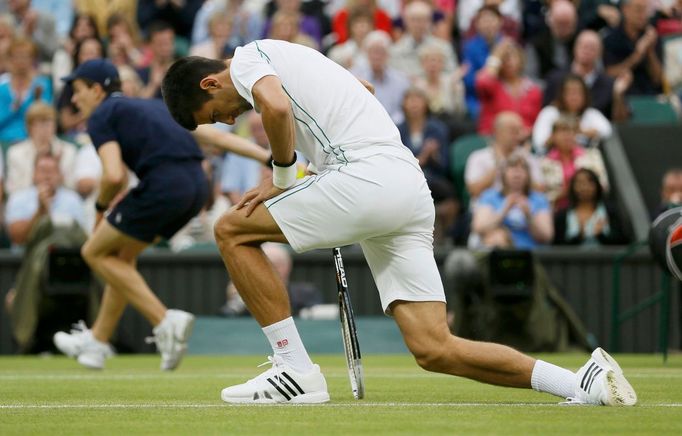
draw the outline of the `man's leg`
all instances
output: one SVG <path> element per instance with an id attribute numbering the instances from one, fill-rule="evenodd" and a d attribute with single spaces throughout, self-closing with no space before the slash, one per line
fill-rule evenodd
<path id="1" fill-rule="evenodd" d="M 509 347 L 498 344 L 472 341 L 456 337 L 450 333 L 446 321 L 446 311 L 445 304 L 441 302 L 418 302 L 396 301 L 390 307 L 403 336 L 406 344 L 420 366 L 426 370 L 460 376 L 495 385 L 523 388 L 532 388 L 566 398 L 573 396 L 575 391 L 576 377 L 573 372 L 532 358 Z"/>

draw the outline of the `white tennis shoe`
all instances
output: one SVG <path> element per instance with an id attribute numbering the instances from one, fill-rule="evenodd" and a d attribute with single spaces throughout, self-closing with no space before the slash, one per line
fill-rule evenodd
<path id="1" fill-rule="evenodd" d="M 192 332 L 195 318 L 192 314 L 181 310 L 169 309 L 161 323 L 153 329 L 153 336 L 146 338 L 146 343 L 155 343 L 157 349 L 161 355 L 161 370 L 173 370 L 178 367 L 187 349 L 187 343 Z"/>
<path id="2" fill-rule="evenodd" d="M 278 356 L 268 357 L 268 361 L 259 366 L 271 363 L 272 367 L 256 377 L 242 384 L 228 387 L 222 390 L 221 395 L 222 400 L 228 403 L 241 403 L 264 404 L 287 403 L 308 404 L 329 402 L 329 396 L 325 379 L 320 370 L 319 366 L 315 364 L 312 372 L 305 374 L 301 374 L 293 370 Z"/>
<path id="3" fill-rule="evenodd" d="M 101 342 L 94 338 L 90 329 L 89 330 L 83 320 L 74 325 L 70 333 L 62 332 L 57 332 L 53 337 L 53 341 L 56 347 L 63 353 L 70 357 L 75 357 L 80 364 L 91 369 L 103 369 L 106 359 L 114 355 L 113 349 L 109 344 Z"/>
<path id="4" fill-rule="evenodd" d="M 603 349 L 597 348 L 588 361 L 577 373 L 577 384 L 575 397 L 568 398 L 566 404 L 581 404 L 615 406 L 634 406 L 637 402 L 637 396 L 633 388 L 624 376 L 621 368 L 615 360 Z"/>

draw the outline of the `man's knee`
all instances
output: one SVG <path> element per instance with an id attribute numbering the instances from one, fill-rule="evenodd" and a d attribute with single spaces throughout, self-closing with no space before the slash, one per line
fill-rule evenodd
<path id="1" fill-rule="evenodd" d="M 214 234 L 216 242 L 221 246 L 227 246 L 231 243 L 234 243 L 239 232 L 240 228 L 237 216 L 234 209 L 232 209 L 222 215 L 214 225 Z"/>
<path id="2" fill-rule="evenodd" d="M 81 248 L 81 256 L 86 263 L 91 266 L 95 263 L 96 259 L 96 254 L 93 245 L 90 240 L 87 240 Z"/>
<path id="3" fill-rule="evenodd" d="M 418 365 L 427 371 L 438 372 L 442 372 L 447 368 L 451 366 L 450 359 L 452 354 L 452 350 L 448 350 L 446 344 L 447 340 L 439 343 L 429 340 L 422 344 L 411 346 L 408 343 L 408 347 L 413 355 Z"/>

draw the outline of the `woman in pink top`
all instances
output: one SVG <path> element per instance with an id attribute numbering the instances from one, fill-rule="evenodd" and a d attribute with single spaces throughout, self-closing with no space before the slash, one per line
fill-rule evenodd
<path id="1" fill-rule="evenodd" d="M 508 39 L 503 39 L 494 49 L 491 55 L 487 58 L 485 67 L 480 70 L 476 77 L 475 87 L 481 106 L 478 132 L 487 135 L 492 133 L 493 121 L 497 114 L 504 111 L 512 111 L 518 113 L 522 118 L 526 129 L 530 132 L 536 118 L 542 107 L 542 90 L 528 78 L 522 75 L 524 64 L 524 57 L 520 47 Z"/>

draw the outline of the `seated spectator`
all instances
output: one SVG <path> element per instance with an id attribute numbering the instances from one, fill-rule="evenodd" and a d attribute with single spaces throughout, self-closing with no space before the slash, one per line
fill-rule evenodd
<path id="1" fill-rule="evenodd" d="M 65 174 L 64 185 L 71 190 L 76 186 L 73 178 L 75 161 L 77 150 L 74 145 L 61 140 L 56 137 L 56 113 L 52 107 L 44 103 L 39 102 L 31 105 L 27 112 L 26 123 L 29 136 L 27 140 L 10 146 L 7 152 L 7 161 L 8 169 L 5 190 L 10 194 L 27 189 L 32 185 L 34 177 L 33 171 L 36 157 L 45 154 L 53 155 L 58 162 L 61 174 Z"/>
<path id="2" fill-rule="evenodd" d="M 362 49 L 363 42 L 366 37 L 374 28 L 374 24 L 372 16 L 369 11 L 362 9 L 353 9 L 347 20 L 349 38 L 342 43 L 336 45 L 329 50 L 327 56 L 347 69 L 351 69 L 354 65 L 362 64 L 366 65 L 367 61 L 366 57 Z"/>
<path id="3" fill-rule="evenodd" d="M 116 66 L 127 65 L 134 67 L 140 67 L 143 63 L 143 55 L 140 48 L 141 44 L 138 30 L 135 24 L 131 22 L 122 14 L 112 14 L 107 21 L 107 33 L 108 37 L 107 52 L 107 58 L 111 60 Z"/>
<path id="4" fill-rule="evenodd" d="M 173 28 L 169 24 L 162 22 L 158 22 L 148 28 L 148 48 L 150 55 L 149 59 L 144 68 L 138 69 L 138 73 L 142 81 L 145 85 L 140 94 L 141 98 L 162 98 L 161 91 L 161 83 L 166 72 L 175 59 L 175 33 Z"/>
<path id="5" fill-rule="evenodd" d="M 628 0 L 621 3 L 623 19 L 621 25 L 617 28 L 612 30 L 604 39 L 604 63 L 607 73 L 614 78 L 626 72 L 631 72 L 633 76 L 632 84 L 627 91 L 627 95 L 649 95 L 661 93 L 662 77 L 662 46 L 654 27 L 649 24 L 651 13 L 648 0 Z"/>
<path id="6" fill-rule="evenodd" d="M 117 68 L 121 82 L 121 91 L 125 96 L 130 97 L 139 97 L 140 94 L 143 88 L 143 84 L 139 76 L 135 70 L 131 67 L 127 65 L 122 65 L 117 67 Z"/>
<path id="7" fill-rule="evenodd" d="M 672 168 L 665 172 L 662 179 L 661 186 L 661 202 L 653 214 L 652 218 L 655 218 L 659 215 L 667 210 L 675 207 L 682 206 L 682 168 Z"/>
<path id="8" fill-rule="evenodd" d="M 377 6 L 376 0 L 346 0 L 345 7 L 336 12 L 332 19 L 332 28 L 335 35 L 337 44 L 344 44 L 351 36 L 351 31 L 350 18 L 354 13 L 362 11 L 365 14 L 369 15 L 371 22 L 371 28 L 384 31 L 390 35 L 392 28 L 392 21 L 390 17 L 384 10 Z"/>
<path id="9" fill-rule="evenodd" d="M 465 181 L 467 189 L 471 197 L 472 203 L 486 190 L 491 188 L 500 189 L 502 185 L 502 179 L 500 169 L 506 160 L 516 153 L 520 153 L 525 158 L 530 169 L 532 186 L 533 190 L 544 190 L 543 178 L 539 163 L 523 144 L 524 128 L 523 123 L 519 115 L 513 112 L 502 112 L 496 116 L 493 128 L 493 137 L 489 146 L 472 153 L 467 160 L 465 170 Z"/>
<path id="10" fill-rule="evenodd" d="M 463 75 L 466 71 L 465 67 L 459 68 L 455 71 L 449 73 L 444 70 L 447 53 L 443 51 L 443 47 L 439 45 L 424 44 L 419 50 L 419 54 L 423 73 L 415 79 L 415 85 L 425 92 L 428 98 L 428 102 L 431 113 L 440 117 L 445 120 L 464 117 L 466 113 L 464 98 L 465 91 L 462 79 Z"/>
<path id="11" fill-rule="evenodd" d="M 232 17 L 225 9 L 215 11 L 211 16 L 208 22 L 210 38 L 201 43 L 192 45 L 190 48 L 189 55 L 194 56 L 200 56 L 212 59 L 222 59 L 232 56 L 235 48 L 239 45 L 239 41 L 235 41 L 231 38 L 232 30 Z"/>
<path id="12" fill-rule="evenodd" d="M 579 134 L 578 141 L 585 146 L 596 146 L 612 135 L 612 125 L 603 114 L 590 106 L 590 93 L 584 81 L 577 75 L 569 74 L 565 78 L 555 101 L 541 110 L 533 128 L 532 139 L 534 150 L 541 155 L 546 152 L 546 146 L 549 139 L 555 122 L 562 116 L 575 117 L 579 122 Z"/>
<path id="13" fill-rule="evenodd" d="M 244 45 L 262 37 L 264 24 L 262 13 L 262 5 L 258 5 L 254 7 L 252 2 L 246 2 L 242 0 L 206 0 L 196 14 L 192 32 L 191 43 L 194 45 L 199 44 L 208 40 L 210 36 L 208 22 L 213 13 L 219 10 L 226 10 L 232 18 L 230 39 L 234 41 L 239 41 L 240 45 Z"/>
<path id="14" fill-rule="evenodd" d="M 467 71 L 464 77 L 464 81 L 466 88 L 466 98 L 467 110 L 471 118 L 475 120 L 479 118 L 480 106 L 475 87 L 475 78 L 478 72 L 483 68 L 488 57 L 493 48 L 502 38 L 501 28 L 502 24 L 502 17 L 498 9 L 492 6 L 483 6 L 478 12 L 474 20 L 475 33 L 465 41 L 463 48 L 463 58 L 462 63 L 468 67 Z"/>
<path id="15" fill-rule="evenodd" d="M 484 192 L 474 207 L 472 219 L 472 236 L 470 240 L 470 247 L 506 247 L 520 249 L 532 249 L 540 245 L 549 243 L 553 237 L 553 227 L 552 216 L 548 201 L 543 194 L 531 189 L 531 177 L 528 164 L 523 156 L 514 153 L 503 165 L 501 171 L 502 185 L 501 189 L 492 188 Z"/>
<path id="16" fill-rule="evenodd" d="M 80 197 L 76 192 L 62 186 L 62 176 L 57 158 L 48 154 L 37 155 L 34 162 L 35 166 L 33 173 L 33 186 L 15 192 L 9 196 L 5 212 L 6 223 L 11 241 L 16 246 L 20 246 L 26 243 L 33 226 L 45 216 L 49 216 L 54 223 L 69 225 L 75 221 L 84 229 L 86 225 L 83 203 Z"/>
<path id="17" fill-rule="evenodd" d="M 9 70 L 9 48 L 16 35 L 16 31 L 12 17 L 8 14 L 0 14 L 0 77 Z"/>
<path id="18" fill-rule="evenodd" d="M 603 190 L 608 190 L 608 180 L 604 163 L 599 150 L 595 148 L 586 149 L 577 142 L 578 128 L 578 120 L 573 117 L 563 117 L 554 122 L 551 136 L 548 143 L 548 152 L 542 160 L 543 177 L 547 188 L 547 197 L 553 204 L 556 210 L 567 207 L 568 203 L 568 190 L 572 177 L 579 168 L 589 168 L 598 175 Z"/>
<path id="19" fill-rule="evenodd" d="M 545 81 L 546 85 L 544 93 L 543 105 L 546 106 L 555 100 L 558 92 L 567 75 L 572 74 L 580 76 L 586 84 L 590 92 L 591 99 L 591 106 L 613 121 L 622 121 L 628 117 L 628 110 L 625 104 L 624 93 L 630 85 L 632 75 L 628 72 L 620 76 L 615 80 L 604 72 L 601 63 L 603 48 L 600 36 L 592 30 L 584 30 L 578 35 L 574 47 L 573 61 L 569 70 L 555 70 L 549 73 Z"/>
<path id="20" fill-rule="evenodd" d="M 384 31 L 373 31 L 368 34 L 363 43 L 363 48 L 368 60 L 368 65 L 357 65 L 350 70 L 356 77 L 366 80 L 374 86 L 376 96 L 391 117 L 394 123 L 399 124 L 403 122 L 402 102 L 404 94 L 410 86 L 409 78 L 401 72 L 389 66 L 388 62 L 391 43 L 390 37 Z"/>
<path id="21" fill-rule="evenodd" d="M 522 17 L 522 8 L 519 0 L 467 0 L 457 2 L 457 14 L 459 31 L 461 35 L 470 36 L 472 33 L 473 24 L 477 13 L 483 6 L 492 6 L 497 8 L 503 16 L 503 28 L 502 32 L 508 37 L 518 41 L 520 37 L 520 25 Z"/>
<path id="22" fill-rule="evenodd" d="M 31 0 L 12 0 L 7 3 L 8 7 L 8 12 L 13 16 L 15 24 L 19 34 L 31 40 L 36 46 L 36 54 L 35 58 L 42 62 L 50 62 L 58 46 L 59 40 L 56 30 L 55 21 L 53 17 L 46 13 L 37 10 L 31 7 Z"/>
<path id="23" fill-rule="evenodd" d="M 40 75 L 35 66 L 36 64 L 37 49 L 34 43 L 27 39 L 18 38 L 13 41 L 9 50 L 9 73 L 0 80 L 0 142 L 16 142 L 26 139 L 28 134 L 24 123 L 27 109 L 36 101 L 52 102 L 52 91 L 51 82 L 48 77 Z"/>
<path id="24" fill-rule="evenodd" d="M 274 0 L 275 8 L 275 13 L 280 12 L 286 17 L 296 16 L 296 28 L 298 32 L 292 31 L 288 33 L 300 34 L 302 39 L 311 38 L 314 42 L 314 46 L 317 48 L 321 47 L 323 32 L 321 23 L 315 16 L 304 14 L 301 10 L 301 0 Z M 273 27 L 274 13 L 271 18 L 267 20 L 263 29 L 262 35 L 266 37 L 272 33 L 271 27 Z"/>
<path id="25" fill-rule="evenodd" d="M 445 235 L 453 225 L 459 208 L 454 187 L 448 179 L 449 169 L 449 152 L 447 132 L 447 126 L 429 115 L 429 110 L 427 97 L 423 91 L 413 86 L 405 93 L 403 101 L 403 109 L 405 116 L 405 121 L 398 126 L 403 144 L 409 148 L 417 158 L 425 176 L 436 207 L 436 221 L 434 233 L 434 239 L 436 243 L 442 243 Z"/>
<path id="26" fill-rule="evenodd" d="M 419 48 L 426 44 L 441 46 L 446 54 L 445 67 L 445 72 L 453 72 L 457 66 L 455 54 L 451 44 L 432 35 L 431 17 L 432 11 L 430 4 L 420 0 L 411 2 L 406 6 L 403 13 L 406 31 L 396 42 L 391 49 L 391 65 L 405 74 L 412 79 L 417 77 L 422 73 L 422 69 L 418 53 Z"/>
<path id="27" fill-rule="evenodd" d="M 319 49 L 319 45 L 316 40 L 305 34 L 300 31 L 300 26 L 301 14 L 297 12 L 278 11 L 271 17 L 269 30 L 266 36 L 271 39 L 281 40 L 303 45 L 312 48 Z"/>
<path id="28" fill-rule="evenodd" d="M 64 83 L 61 78 L 67 76 L 75 67 L 74 62 L 76 46 L 82 41 L 88 38 L 94 38 L 99 39 L 99 34 L 93 17 L 85 15 L 75 15 L 73 22 L 67 38 L 56 51 L 51 64 L 53 88 L 55 94 L 59 94 L 63 87 Z"/>
<path id="29" fill-rule="evenodd" d="M 522 74 L 524 66 L 523 52 L 512 40 L 505 39 L 498 43 L 486 61 L 485 67 L 479 71 L 474 82 L 481 107 L 478 132 L 482 134 L 488 134 L 492 133 L 493 121 L 498 113 L 505 111 L 511 111 L 519 113 L 529 134 L 537 116 L 541 109 L 542 97 L 542 90 L 528 78 Z"/>
<path id="30" fill-rule="evenodd" d="M 527 46 L 526 74 L 537 81 L 542 81 L 550 71 L 558 69 L 565 70 L 570 66 L 577 29 L 577 18 L 576 7 L 569 0 L 554 0 L 547 11 L 547 28 L 532 37 Z"/>
<path id="31" fill-rule="evenodd" d="M 614 245 L 623 244 L 627 242 L 622 232 L 620 221 L 617 214 L 607 206 L 605 202 L 603 189 L 598 177 L 591 169 L 582 168 L 576 171 L 570 182 L 568 190 L 568 207 L 555 212 L 554 221 L 555 234 L 553 243 L 559 245 L 580 245 L 584 246 L 603 245 Z"/>

